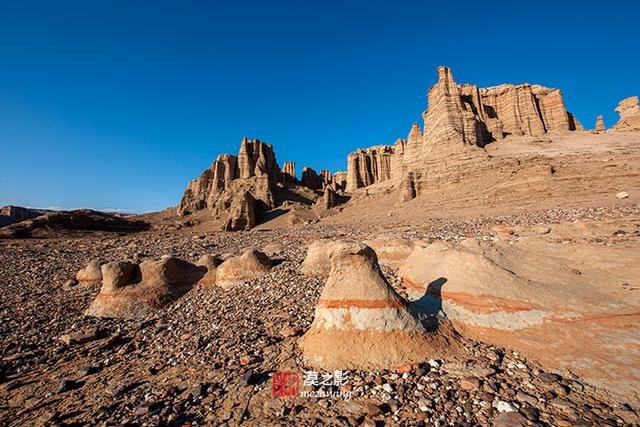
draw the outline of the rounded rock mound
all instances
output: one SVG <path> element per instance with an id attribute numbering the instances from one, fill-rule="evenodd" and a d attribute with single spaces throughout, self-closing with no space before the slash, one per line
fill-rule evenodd
<path id="1" fill-rule="evenodd" d="M 271 267 L 271 262 L 268 256 L 258 250 L 250 249 L 240 256 L 229 258 L 217 267 L 216 279 L 216 283 L 223 288 L 228 288 L 254 279 L 270 271 Z"/>
<path id="2" fill-rule="evenodd" d="M 103 284 L 96 298 L 85 312 L 85 316 L 123 318 L 142 318 L 153 314 L 158 309 L 176 300 L 190 289 L 204 276 L 207 271 L 206 267 L 194 265 L 188 262 L 172 257 L 168 257 L 158 260 L 146 260 L 138 265 L 128 261 L 111 262 L 103 265 L 101 270 L 103 279 Z"/>
<path id="3" fill-rule="evenodd" d="M 329 276 L 316 308 L 314 320 L 310 328 L 300 340 L 303 356 L 307 363 L 317 368 L 328 370 L 343 369 L 393 369 L 408 364 L 421 362 L 429 358 L 441 356 L 453 348 L 449 339 L 438 332 L 428 332 L 412 311 L 407 303 L 389 284 L 380 271 L 375 252 L 364 244 L 337 241 L 328 252 L 331 268 Z"/>
<path id="4" fill-rule="evenodd" d="M 88 262 L 87 266 L 78 271 L 75 278 L 81 284 L 96 284 L 102 282 L 102 276 L 101 267 L 103 263 L 99 259 L 95 259 Z"/>

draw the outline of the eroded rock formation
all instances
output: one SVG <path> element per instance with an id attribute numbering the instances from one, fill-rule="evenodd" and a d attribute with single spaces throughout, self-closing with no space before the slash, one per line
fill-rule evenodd
<path id="1" fill-rule="evenodd" d="M 449 68 L 438 67 L 438 82 L 431 87 L 428 93 L 428 109 L 423 113 L 424 127 L 423 133 L 417 123 L 413 124 L 406 139 L 400 139 L 392 146 L 377 146 L 356 151 L 348 155 L 347 192 L 391 179 L 403 182 L 403 199 L 411 199 L 410 180 L 406 180 L 406 173 L 423 171 L 436 154 L 442 151 L 460 150 L 460 146 L 482 147 L 491 142 L 500 140 L 510 135 L 523 136 L 539 136 L 549 132 L 578 130 L 582 128 L 575 118 L 566 110 L 561 90 L 528 84 L 513 85 L 507 84 L 486 88 L 465 84 L 457 85 Z"/>
<path id="2" fill-rule="evenodd" d="M 213 163 L 210 168 L 204 171 L 199 178 L 190 182 L 177 208 L 178 215 L 183 215 L 204 209 L 212 210 L 212 216 L 219 216 L 226 213 L 233 204 L 236 199 L 245 197 L 245 192 L 249 192 L 258 204 L 257 209 L 269 209 L 275 206 L 274 186 L 280 181 L 282 176 L 271 145 L 259 141 L 243 138 L 240 147 L 238 156 L 226 154 L 220 155 Z"/>
<path id="3" fill-rule="evenodd" d="M 638 96 L 632 96 L 621 101 L 615 111 L 620 115 L 620 119 L 613 128 L 613 130 L 620 131 L 636 131 L 640 130 L 640 109 Z"/>
<path id="4" fill-rule="evenodd" d="M 268 256 L 259 251 L 253 249 L 245 252 L 240 256 L 229 258 L 217 267 L 216 280 L 216 284 L 224 288 L 228 288 L 254 279 L 267 272 L 271 269 L 271 262 Z"/>
<path id="5" fill-rule="evenodd" d="M 409 308 L 405 300 L 393 290 L 380 271 L 375 252 L 367 245 L 345 242 L 336 242 L 329 252 L 331 267 L 330 273 L 317 305 L 312 325 L 300 340 L 303 357 L 312 366 L 326 370 L 343 369 L 393 369 L 405 364 L 416 363 L 445 352 L 455 353 L 455 347 L 437 333 L 428 333 Z"/>
<path id="6" fill-rule="evenodd" d="M 75 278 L 80 284 L 97 284 L 102 282 L 102 276 L 101 267 L 103 263 L 100 259 L 96 259 L 90 261 L 85 267 L 78 271 Z"/>
<path id="7" fill-rule="evenodd" d="M 287 184 L 292 184 L 296 182 L 295 162 L 285 162 L 283 166 L 282 172 L 283 178 L 283 182 Z"/>
<path id="8" fill-rule="evenodd" d="M 140 318 L 151 315 L 158 309 L 174 301 L 190 289 L 206 272 L 206 267 L 197 266 L 176 258 L 167 257 L 159 260 L 147 260 L 137 264 L 127 261 L 118 261 L 105 264 L 101 266 L 102 280 L 102 286 L 99 293 L 86 311 L 85 316 L 102 317 L 129 318 Z"/>
<path id="9" fill-rule="evenodd" d="M 606 129 L 604 122 L 603 116 L 601 115 L 597 116 L 597 117 L 594 130 L 598 132 L 604 132 Z"/>

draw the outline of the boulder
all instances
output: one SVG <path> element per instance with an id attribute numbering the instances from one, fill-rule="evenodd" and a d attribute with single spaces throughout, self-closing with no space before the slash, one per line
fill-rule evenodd
<path id="1" fill-rule="evenodd" d="M 416 363 L 442 355 L 449 350 L 455 352 L 447 339 L 435 332 L 428 332 L 410 310 L 406 301 L 397 294 L 381 274 L 375 252 L 366 245 L 348 242 L 335 242 L 329 253 L 331 271 L 317 305 L 312 325 L 299 342 L 305 361 L 313 367 L 329 371 L 339 369 L 395 369 L 407 364 Z"/>
<path id="2" fill-rule="evenodd" d="M 103 263 L 100 260 L 96 259 L 90 261 L 85 267 L 78 271 L 75 278 L 81 284 L 96 284 L 102 282 L 102 276 L 101 267 Z"/>
<path id="3" fill-rule="evenodd" d="M 198 286 L 199 285 L 207 286 L 216 284 L 217 272 L 217 267 L 224 261 L 218 257 L 214 255 L 206 254 L 201 257 L 195 264 L 197 266 L 201 266 L 206 268 L 206 272 L 203 276 L 198 282 Z"/>
<path id="4" fill-rule="evenodd" d="M 98 295 L 85 312 L 85 316 L 121 318 L 142 318 L 152 315 L 160 308 L 174 301 L 192 288 L 195 283 L 202 278 L 207 271 L 206 267 L 200 267 L 179 259 L 171 257 L 167 257 L 159 260 L 146 260 L 138 265 L 128 261 L 121 261 L 106 263 L 102 267 L 103 284 Z"/>
<path id="5" fill-rule="evenodd" d="M 254 279 L 270 271 L 271 267 L 271 261 L 265 254 L 255 249 L 252 249 L 245 252 L 240 256 L 229 258 L 217 267 L 217 278 L 216 283 L 223 288 L 228 288 Z"/>

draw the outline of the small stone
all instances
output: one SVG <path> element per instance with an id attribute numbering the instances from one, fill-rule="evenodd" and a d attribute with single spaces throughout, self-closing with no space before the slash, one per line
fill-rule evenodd
<path id="1" fill-rule="evenodd" d="M 241 387 L 245 387 L 253 384 L 254 380 L 254 374 L 253 370 L 250 369 L 242 375 L 240 381 L 240 385 Z"/>
<path id="2" fill-rule="evenodd" d="M 418 407 L 422 412 L 426 412 L 431 408 L 433 404 L 432 401 L 429 400 L 425 398 L 421 398 L 418 402 Z"/>
<path id="3" fill-rule="evenodd" d="M 629 194 L 625 191 L 621 191 L 616 194 L 616 197 L 619 199 L 625 199 L 629 197 Z"/>
<path id="4" fill-rule="evenodd" d="M 561 380 L 561 378 L 559 375 L 552 373 L 542 373 L 538 375 L 538 379 L 539 379 L 544 383 L 550 384 Z"/>
<path id="5" fill-rule="evenodd" d="M 66 287 L 74 287 L 78 285 L 80 283 L 74 278 L 72 278 L 68 280 L 64 283 L 65 288 Z"/>
<path id="6" fill-rule="evenodd" d="M 516 408 L 509 402 L 501 400 L 497 400 L 491 405 L 500 412 L 513 412 L 517 411 L 517 408 Z"/>
<path id="7" fill-rule="evenodd" d="M 384 383 L 382 387 L 383 390 L 388 393 L 392 393 L 393 391 L 393 386 L 391 384 L 387 383 Z"/>
<path id="8" fill-rule="evenodd" d="M 480 387 L 480 383 L 478 379 L 476 378 L 470 377 L 468 378 L 463 378 L 460 382 L 460 387 L 462 390 L 471 391 L 478 389 Z"/>
<path id="9" fill-rule="evenodd" d="M 373 403 L 368 403 L 366 408 L 367 410 L 367 415 L 371 417 L 375 417 L 379 416 L 383 414 L 383 412 L 379 406 Z"/>
<path id="10" fill-rule="evenodd" d="M 495 400 L 495 395 L 491 393 L 487 392 L 484 392 L 480 394 L 480 399 L 486 402 L 493 402 L 494 398 Z"/>
<path id="11" fill-rule="evenodd" d="M 300 329 L 296 328 L 293 327 L 287 324 L 287 325 L 283 326 L 280 332 L 280 335 L 285 338 L 293 337 L 299 335 L 300 333 Z"/>
<path id="12" fill-rule="evenodd" d="M 387 404 L 392 412 L 395 412 L 399 409 L 400 405 L 399 401 L 395 399 L 390 399 L 388 402 L 387 400 Z"/>
<path id="13" fill-rule="evenodd" d="M 242 356 L 239 361 L 240 365 L 245 366 L 250 365 L 252 361 L 250 357 L 248 356 Z"/>
<path id="14" fill-rule="evenodd" d="M 95 329 L 89 329 L 91 330 L 73 332 L 60 336 L 60 340 L 66 344 L 66 345 L 79 344 L 87 342 L 94 340 L 98 337 L 98 331 Z"/>
<path id="15" fill-rule="evenodd" d="M 79 384 L 74 381 L 69 379 L 63 379 L 58 385 L 55 389 L 56 393 L 62 393 L 73 389 L 77 387 L 78 385 Z"/>

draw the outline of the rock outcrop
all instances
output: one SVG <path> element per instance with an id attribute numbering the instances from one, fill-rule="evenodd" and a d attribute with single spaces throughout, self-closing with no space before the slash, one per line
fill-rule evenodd
<path id="1" fill-rule="evenodd" d="M 254 227 L 256 223 L 256 216 L 257 204 L 251 193 L 248 191 L 243 191 L 242 195 L 238 198 L 233 198 L 228 214 L 228 218 L 223 228 L 227 231 L 249 230 Z"/>
<path id="2" fill-rule="evenodd" d="M 286 184 L 293 184 L 295 183 L 297 179 L 296 180 L 295 162 L 285 162 L 283 165 L 282 174 L 283 178 L 283 182 Z"/>
<path id="3" fill-rule="evenodd" d="M 335 173 L 334 172 L 332 179 L 332 184 L 334 191 L 339 192 L 344 191 L 346 190 L 347 182 L 347 172 L 345 171 L 339 171 Z"/>
<path id="4" fill-rule="evenodd" d="M 272 146 L 258 140 L 243 138 L 240 147 L 238 156 L 226 154 L 218 156 L 210 168 L 204 171 L 199 178 L 190 182 L 177 208 L 177 214 L 183 215 L 204 209 L 209 209 L 214 217 L 225 215 L 236 199 L 245 198 L 245 192 L 249 192 L 254 199 L 259 202 L 259 209 L 272 209 L 275 205 L 274 188 L 278 181 L 282 181 L 282 174 L 276 161 Z"/>
<path id="5" fill-rule="evenodd" d="M 558 369 L 568 369 L 579 373 L 595 383 L 620 390 L 631 391 L 630 382 L 637 384 L 640 376 L 623 370 L 622 366 L 636 366 L 640 359 L 637 341 L 622 338 L 635 329 L 640 297 L 618 292 L 619 284 L 632 281 L 640 261 L 640 251 L 631 252 L 614 246 L 605 248 L 590 238 L 610 234 L 615 228 L 600 231 L 592 226 L 576 223 L 539 232 L 538 227 L 509 230 L 505 237 L 495 242 L 467 239 L 458 244 L 439 241 L 424 247 L 417 247 L 399 269 L 410 300 L 427 312 L 442 310 L 463 336 L 506 347 Z M 562 241 L 565 235 L 580 235 L 581 243 Z"/>
<path id="6" fill-rule="evenodd" d="M 338 241 L 329 252 L 331 271 L 316 307 L 313 324 L 300 340 L 303 357 L 311 366 L 325 370 L 346 369 L 395 369 L 407 364 L 417 363 L 453 349 L 443 337 L 427 331 L 410 310 L 407 303 L 390 286 L 380 271 L 375 252 L 367 245 Z"/>
<path id="7" fill-rule="evenodd" d="M 76 273 L 75 279 L 81 284 L 97 284 L 102 282 L 102 276 L 101 267 L 104 263 L 100 260 L 96 259 L 91 261 L 83 268 Z"/>
<path id="8" fill-rule="evenodd" d="M 150 229 L 150 224 L 146 221 L 130 218 L 117 214 L 95 211 L 88 209 L 78 209 L 80 210 L 53 212 L 47 213 L 34 218 L 9 225 L 0 229 L 0 238 L 13 238 L 46 237 L 62 232 L 95 232 L 100 231 L 109 232 L 130 233 L 144 231 Z"/>
<path id="9" fill-rule="evenodd" d="M 603 117 L 602 115 L 597 116 L 597 117 L 594 130 L 598 132 L 604 132 L 606 129 Z"/>
<path id="10" fill-rule="evenodd" d="M 402 182 L 403 200 L 411 199 L 410 182 L 420 177 L 419 173 L 425 171 L 431 161 L 443 152 L 464 151 L 464 147 L 482 147 L 491 142 L 501 140 L 509 135 L 537 137 L 549 132 L 559 132 L 575 130 L 582 128 L 575 118 L 566 110 L 561 91 L 557 89 L 527 84 L 513 85 L 507 84 L 486 88 L 465 84 L 457 85 L 449 68 L 438 67 L 438 82 L 430 88 L 428 95 L 428 109 L 423 113 L 424 127 L 423 132 L 417 123 L 413 124 L 406 139 L 400 139 L 391 146 L 377 146 L 349 153 L 346 190 L 351 192 L 359 188 L 392 179 L 397 183 Z M 414 176 L 406 180 L 406 174 L 414 171 Z"/>
<path id="11" fill-rule="evenodd" d="M 151 315 L 160 308 L 176 300 L 194 286 L 206 273 L 206 267 L 197 266 L 176 258 L 168 257 L 158 260 L 144 260 L 140 265 L 127 261 L 112 262 L 102 265 L 101 269 L 102 277 L 102 286 L 99 293 L 86 311 L 85 316 L 102 317 L 125 318 L 137 319 Z"/>
<path id="12" fill-rule="evenodd" d="M 323 185 L 323 181 L 321 176 L 317 174 L 317 172 L 310 167 L 306 166 L 303 168 L 301 180 L 302 185 L 307 187 L 311 189 L 317 190 L 322 189 Z"/>
<path id="13" fill-rule="evenodd" d="M 362 149 L 348 155 L 348 159 L 346 191 L 352 191 L 358 188 L 367 186 L 374 183 L 387 180 L 391 178 L 391 158 L 394 152 L 392 147 L 386 146 L 375 146 L 366 149 Z"/>
<path id="14" fill-rule="evenodd" d="M 228 288 L 254 279 L 270 271 L 271 267 L 271 260 L 263 253 L 253 249 L 245 252 L 240 256 L 229 258 L 217 267 L 216 280 L 216 284 L 224 288 Z"/>
<path id="15" fill-rule="evenodd" d="M 32 219 L 37 217 L 43 215 L 48 212 L 47 210 L 28 208 L 18 206 L 8 205 L 0 208 L 0 227 L 8 225 L 22 221 Z"/>
<path id="16" fill-rule="evenodd" d="M 620 119 L 612 129 L 616 131 L 640 131 L 640 109 L 638 96 L 632 96 L 621 101 L 615 111 L 620 115 Z"/>

